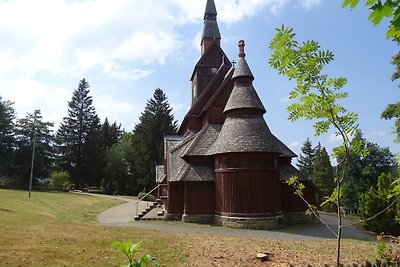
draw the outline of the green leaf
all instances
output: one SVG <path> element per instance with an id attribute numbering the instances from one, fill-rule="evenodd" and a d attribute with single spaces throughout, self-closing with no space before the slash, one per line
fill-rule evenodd
<path id="1" fill-rule="evenodd" d="M 350 5 L 351 10 L 352 9 L 358 5 L 359 1 L 360 0 L 344 0 L 343 5 L 342 3 L 342 7 L 346 7 L 346 6 Z"/>
<path id="2" fill-rule="evenodd" d="M 373 6 L 377 1 L 378 0 L 367 0 L 366 6 Z"/>
<path id="3" fill-rule="evenodd" d="M 372 9 L 373 10 L 370 14 L 369 16 L 369 20 L 375 25 L 379 24 L 382 20 L 385 17 L 389 17 L 393 14 L 394 8 L 387 2 L 383 5 L 379 2 L 373 6 Z"/>

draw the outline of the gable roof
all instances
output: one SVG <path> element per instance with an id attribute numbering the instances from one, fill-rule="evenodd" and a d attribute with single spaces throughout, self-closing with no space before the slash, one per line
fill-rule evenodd
<path id="1" fill-rule="evenodd" d="M 192 134 L 186 136 L 181 142 L 170 151 L 167 151 L 168 155 L 167 161 L 169 165 L 168 170 L 168 181 L 172 182 L 181 181 L 215 181 L 215 174 L 213 168 L 205 164 L 188 162 L 184 159 L 189 156 L 205 156 L 210 155 L 208 151 L 211 144 L 214 142 L 218 135 L 221 125 L 213 125 L 208 125 L 196 134 L 190 133 Z"/>

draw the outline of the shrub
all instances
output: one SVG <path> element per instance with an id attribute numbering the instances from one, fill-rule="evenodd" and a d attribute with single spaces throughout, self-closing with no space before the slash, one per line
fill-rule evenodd
<path id="1" fill-rule="evenodd" d="M 396 235 L 400 235 L 400 225 L 398 221 L 396 221 L 397 210 L 397 205 L 390 205 L 393 200 L 388 198 L 391 192 L 392 187 L 392 183 L 394 179 L 391 174 L 381 174 L 378 178 L 378 183 L 376 188 L 372 186 L 362 197 L 359 204 L 359 211 L 360 215 L 364 220 L 372 217 L 372 219 L 366 221 L 366 228 L 373 231 L 377 233 L 382 233 Z M 375 217 L 374 216 L 382 211 L 386 209 L 383 213 Z"/>

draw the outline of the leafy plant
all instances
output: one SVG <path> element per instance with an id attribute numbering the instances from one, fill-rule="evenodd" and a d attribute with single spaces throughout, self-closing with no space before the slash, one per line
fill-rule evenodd
<path id="1" fill-rule="evenodd" d="M 400 241 L 399 237 L 394 238 L 398 240 L 394 240 L 388 242 L 384 239 L 388 236 L 379 235 L 377 238 L 376 246 L 377 252 L 377 257 L 372 259 L 374 266 L 399 266 L 400 264 L 400 246 L 399 248 L 400 243 L 398 243 Z"/>
<path id="2" fill-rule="evenodd" d="M 340 195 L 341 189 L 341 184 L 345 178 L 348 161 L 350 152 L 360 154 L 366 152 L 360 149 L 360 143 L 351 144 L 350 137 L 355 135 L 358 131 L 357 114 L 349 111 L 337 102 L 345 98 L 349 95 L 341 90 L 347 82 L 346 78 L 341 77 L 337 78 L 328 78 L 328 75 L 322 73 L 324 66 L 330 63 L 334 58 L 334 54 L 328 50 L 321 50 L 319 45 L 316 41 L 310 40 L 300 44 L 295 39 L 295 34 L 292 28 L 283 27 L 276 29 L 277 32 L 273 40 L 270 42 L 269 47 L 273 52 L 269 60 L 269 65 L 278 70 L 279 74 L 287 76 L 289 80 L 296 80 L 296 86 L 290 93 L 289 98 L 295 102 L 288 106 L 289 116 L 289 120 L 294 121 L 303 118 L 316 121 L 313 125 L 317 136 L 327 133 L 331 129 L 335 130 L 335 135 L 341 137 L 342 145 L 334 151 L 335 155 L 338 160 L 338 168 L 339 172 L 336 176 L 336 187 L 331 196 L 326 199 L 324 203 L 334 203 L 337 208 L 338 223 L 337 232 L 332 229 L 325 223 L 328 228 L 337 238 L 337 266 L 340 266 L 340 248 L 342 224 L 342 207 Z M 289 181 L 295 185 L 296 194 L 304 200 L 302 196 L 302 191 L 305 186 L 297 182 L 295 177 Z M 324 223 L 314 208 L 306 202 L 309 208 L 308 211 L 312 213 Z"/>
<path id="3" fill-rule="evenodd" d="M 368 19 L 375 25 L 379 24 L 384 18 L 392 18 L 389 24 L 389 28 L 387 32 L 387 38 L 400 39 L 400 0 L 364 0 L 365 6 L 371 10 L 370 14 Z M 343 0 L 343 7 L 349 6 L 352 9 L 356 7 L 359 4 L 360 0 Z"/>
<path id="4" fill-rule="evenodd" d="M 111 245 L 121 251 L 129 263 L 127 264 L 122 264 L 121 267 L 138 267 L 150 265 L 159 266 L 159 264 L 155 257 L 151 255 L 144 255 L 140 258 L 139 259 L 135 259 L 135 255 L 138 251 L 140 247 L 142 242 L 141 241 L 137 243 L 133 244 L 131 240 L 126 241 L 128 242 L 122 243 L 120 241 L 116 241 Z"/>

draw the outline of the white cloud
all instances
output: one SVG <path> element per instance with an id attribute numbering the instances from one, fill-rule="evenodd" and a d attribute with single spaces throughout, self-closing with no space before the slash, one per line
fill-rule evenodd
<path id="1" fill-rule="evenodd" d="M 93 1 L 71 0 L 22 0 L 0 1 L 0 94 L 4 100 L 14 101 L 19 117 L 40 108 L 44 119 L 58 124 L 67 111 L 67 104 L 77 83 L 77 78 L 87 77 L 90 83 L 94 79 L 101 79 L 101 82 L 115 84 L 119 81 L 137 81 L 154 73 L 154 65 L 163 65 L 184 57 L 188 47 L 193 50 L 191 40 L 195 40 L 195 47 L 199 50 L 200 34 L 195 37 L 189 35 L 189 43 L 182 39 L 188 37 L 187 33 L 181 35 L 187 25 L 196 23 L 201 31 L 201 22 L 204 14 L 205 0 L 148 0 L 144 1 L 134 0 L 97 0 Z M 274 13 L 278 12 L 287 4 L 288 0 L 215 0 L 218 12 L 218 23 L 231 24 L 266 10 Z M 122 101 L 106 96 L 98 95 L 95 102 L 96 110 L 103 115 L 109 114 L 117 119 L 132 121 L 140 114 L 137 107 L 126 99 Z M 181 110 L 184 104 L 177 104 L 174 109 Z M 130 84 L 125 83 L 123 89 L 116 85 L 122 91 Z"/>
<path id="2" fill-rule="evenodd" d="M 107 117 L 110 122 L 116 121 L 118 123 L 123 123 L 123 127 L 127 130 L 131 130 L 134 126 L 138 119 L 143 108 L 142 106 L 137 106 L 122 99 L 117 99 L 110 95 L 93 95 L 94 106 L 96 107 L 96 111 L 100 118 L 104 119 Z"/>
<path id="3" fill-rule="evenodd" d="M 305 11 L 308 11 L 321 3 L 321 0 L 300 0 L 300 2 L 302 6 Z"/>
<path id="4" fill-rule="evenodd" d="M 330 143 L 338 143 L 342 141 L 341 137 L 338 135 L 334 133 L 333 133 L 329 136 L 328 141 Z"/>
<path id="5" fill-rule="evenodd" d="M 121 65 L 113 62 L 111 62 L 103 64 L 102 68 L 102 72 L 111 78 L 116 78 L 134 80 L 138 80 L 142 78 L 146 77 L 152 74 L 153 72 L 152 70 L 136 69 L 128 69 Z"/>
<path id="6" fill-rule="evenodd" d="M 267 8 L 271 13 L 275 14 L 279 12 L 286 4 L 288 0 L 251 0 L 243 1 L 236 0 L 232 1 L 216 1 L 217 8 L 220 10 L 218 17 L 221 21 L 230 24 L 237 22 L 241 20 L 246 17 L 251 17 L 264 8 Z"/>

